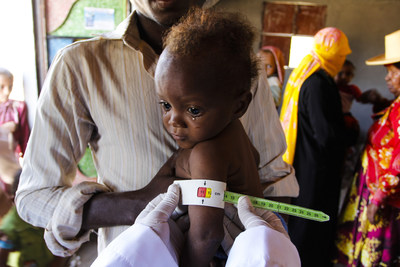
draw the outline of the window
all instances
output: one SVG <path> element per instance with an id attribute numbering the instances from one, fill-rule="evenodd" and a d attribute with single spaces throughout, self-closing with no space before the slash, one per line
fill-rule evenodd
<path id="1" fill-rule="evenodd" d="M 261 42 L 262 46 L 271 45 L 280 48 L 284 54 L 286 66 L 287 64 L 288 66 L 292 40 L 292 36 L 313 36 L 321 29 L 325 27 L 327 10 L 327 6 L 310 3 L 282 2 L 264 2 L 264 7 L 262 24 L 262 35 Z M 297 50 L 293 46 L 292 49 Z M 292 46 L 296 44 L 293 42 Z"/>

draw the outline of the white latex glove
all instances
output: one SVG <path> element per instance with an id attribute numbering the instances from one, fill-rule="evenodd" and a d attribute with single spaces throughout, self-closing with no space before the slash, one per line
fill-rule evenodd
<path id="1" fill-rule="evenodd" d="M 238 204 L 238 208 L 231 204 L 225 202 L 225 215 L 223 220 L 224 234 L 224 238 L 220 245 L 228 255 L 236 237 L 242 232 L 246 229 L 256 226 L 261 225 L 265 225 L 283 234 L 288 238 L 289 238 L 288 234 L 281 221 L 274 213 L 268 210 L 253 207 L 248 197 L 247 196 L 243 196 L 239 198 Z M 242 214 L 242 218 L 239 217 L 238 209 L 240 209 Z"/>
<path id="2" fill-rule="evenodd" d="M 256 208 L 253 207 L 250 200 L 247 196 L 241 196 L 238 201 L 238 214 L 241 221 L 246 229 L 262 225 L 265 225 L 283 234 L 288 238 L 289 238 L 288 234 L 281 221 L 273 212 L 268 210 Z"/>
<path id="3" fill-rule="evenodd" d="M 240 267 L 244 266 L 261 267 L 269 266 L 270 267 L 301 267 L 300 258 L 296 248 L 290 240 L 279 218 L 271 211 L 254 208 L 247 196 L 241 196 L 238 201 L 238 215 L 246 230 L 237 237 L 230 251 L 226 265 L 228 267 Z"/>
<path id="4" fill-rule="evenodd" d="M 150 227 L 161 239 L 175 259 L 179 259 L 179 252 L 184 240 L 184 236 L 177 226 L 174 221 L 170 220 L 170 216 L 174 211 L 178 204 L 180 196 L 180 191 L 179 186 L 175 184 L 171 184 L 168 189 L 167 193 L 161 194 L 148 203 L 145 209 L 140 213 L 136 219 L 135 224 L 138 223 Z"/>

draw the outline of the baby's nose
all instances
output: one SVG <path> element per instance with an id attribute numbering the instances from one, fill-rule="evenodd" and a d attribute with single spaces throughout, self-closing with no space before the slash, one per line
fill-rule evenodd
<path id="1" fill-rule="evenodd" d="M 172 112 L 172 113 L 169 120 L 169 124 L 174 127 L 183 127 L 185 126 L 185 122 L 184 121 L 183 116 L 178 113 L 174 112 Z"/>

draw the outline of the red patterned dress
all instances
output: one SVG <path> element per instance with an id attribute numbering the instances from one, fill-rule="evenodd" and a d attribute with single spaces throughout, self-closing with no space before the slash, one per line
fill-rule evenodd
<path id="1" fill-rule="evenodd" d="M 386 110 L 381 113 L 381 117 L 372 125 L 369 131 L 367 143 L 362 156 L 360 169 L 356 174 L 343 211 L 340 220 L 336 245 L 338 253 L 336 262 L 350 266 L 400 266 L 400 139 L 400 96 Z M 374 225 L 367 220 L 367 205 L 372 202 L 381 207 L 378 213 L 378 223 Z"/>

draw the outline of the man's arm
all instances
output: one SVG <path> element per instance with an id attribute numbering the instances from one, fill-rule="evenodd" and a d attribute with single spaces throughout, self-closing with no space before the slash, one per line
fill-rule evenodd
<path id="1" fill-rule="evenodd" d="M 173 154 L 163 166 L 147 186 L 139 190 L 134 191 L 102 193 L 95 195 L 84 205 L 81 231 L 85 231 L 102 227 L 125 225 L 132 225 L 138 215 L 146 206 L 151 200 L 161 193 L 166 192 L 169 185 L 173 183 L 174 179 L 176 154 Z"/>
<path id="2" fill-rule="evenodd" d="M 97 95 L 96 87 L 88 89 L 85 85 L 86 78 L 76 71 L 82 55 L 81 46 L 73 45 L 59 53 L 53 62 L 49 71 L 38 102 L 38 108 L 35 119 L 35 124 L 26 151 L 24 165 L 16 198 L 16 205 L 20 216 L 31 224 L 45 229 L 45 238 L 48 246 L 54 254 L 61 256 L 67 256 L 75 252 L 83 242 L 88 241 L 89 232 L 84 233 L 81 228 L 83 221 L 85 230 L 104 225 L 121 225 L 132 224 L 139 209 L 145 206 L 144 202 L 165 191 L 168 185 L 149 186 L 144 190 L 139 192 L 117 193 L 107 193 L 114 185 L 106 186 L 101 184 L 85 182 L 75 186 L 71 186 L 76 174 L 77 163 L 83 155 L 89 142 L 93 145 L 98 145 L 97 138 L 104 140 L 105 134 L 98 131 L 100 127 L 106 127 L 103 121 L 97 122 L 93 116 L 95 111 L 102 110 L 107 114 L 107 105 L 91 110 L 90 96 Z M 103 172 L 101 178 L 111 180 L 120 181 L 122 177 L 110 177 L 109 173 L 119 175 L 118 166 L 111 162 L 110 168 L 114 167 L 118 171 Z M 100 148 L 94 147 L 104 154 L 104 145 Z M 109 163 L 104 161 L 103 157 L 100 168 Z M 140 188 L 147 183 L 143 183 L 138 186 L 129 188 Z M 145 181 L 152 177 L 138 177 Z M 94 199 L 87 205 L 86 204 L 95 195 Z M 137 195 L 144 198 L 138 200 Z M 132 209 L 131 213 L 124 213 Z M 87 69 L 88 75 L 92 73 Z"/>
<path id="3" fill-rule="evenodd" d="M 144 209 L 148 202 L 161 193 L 166 192 L 168 187 L 176 178 L 169 176 L 157 176 L 144 188 L 136 191 L 120 192 L 104 192 L 96 194 L 92 197 L 84 204 L 81 231 L 85 231 L 101 227 L 105 227 L 125 225 L 129 225 L 133 224 L 138 214 Z"/>

